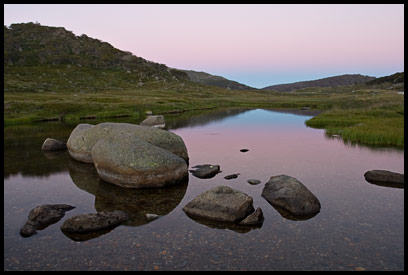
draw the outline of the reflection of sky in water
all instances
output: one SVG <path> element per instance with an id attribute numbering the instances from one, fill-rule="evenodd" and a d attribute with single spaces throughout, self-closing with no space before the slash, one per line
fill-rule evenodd
<path id="1" fill-rule="evenodd" d="M 198 164 L 220 164 L 222 172 L 211 179 L 201 180 L 190 175 L 187 190 L 182 192 L 177 206 L 166 211 L 164 216 L 154 221 L 136 226 L 120 226 L 100 237 L 78 244 L 60 233 L 59 227 L 65 219 L 77 214 L 96 211 L 96 207 L 114 205 L 115 201 L 104 199 L 110 188 L 98 188 L 97 179 L 79 165 L 74 184 L 73 169 L 69 170 L 68 153 L 52 159 L 46 158 L 39 148 L 47 133 L 30 146 L 21 147 L 17 143 L 9 144 L 4 159 L 8 156 L 19 165 L 7 165 L 14 172 L 4 180 L 4 235 L 5 267 L 36 267 L 40 269 L 51 269 L 46 264 L 52 264 L 57 269 L 72 269 L 72 262 L 80 271 L 94 268 L 123 270 L 125 265 L 131 270 L 142 269 L 152 270 L 155 265 L 165 269 L 236 269 L 273 270 L 320 269 L 351 270 L 357 267 L 381 270 L 403 270 L 404 190 L 373 185 L 366 182 L 363 175 L 367 170 L 381 169 L 404 173 L 404 150 L 373 149 L 362 146 L 347 146 L 340 140 L 324 138 L 324 130 L 308 128 L 303 124 L 309 117 L 257 109 L 194 126 L 184 126 L 171 130 L 182 137 L 188 149 L 191 167 Z M 242 233 L 227 229 L 217 229 L 195 222 L 184 214 L 182 207 L 200 193 L 221 184 L 243 191 L 253 197 L 255 207 L 261 207 L 264 213 L 265 221 L 261 228 Z M 322 206 L 321 212 L 311 219 L 304 221 L 292 221 L 284 218 L 260 196 L 264 184 L 272 175 L 286 174 L 297 178 L 317 196 Z M 23 241 L 17 233 L 32 207 L 44 203 L 68 203 L 78 207 L 66 214 L 60 222 Z M 262 180 L 262 184 L 252 186 L 245 181 L 251 178 Z M 241 173 L 237 179 L 225 180 L 224 176 L 233 173 Z M 24 151 L 30 151 L 30 161 L 26 163 Z M 161 196 L 161 203 L 166 203 L 166 197 Z M 250 149 L 245 153 L 239 152 L 243 148 Z M 47 172 L 46 166 L 52 168 L 52 173 Z"/>

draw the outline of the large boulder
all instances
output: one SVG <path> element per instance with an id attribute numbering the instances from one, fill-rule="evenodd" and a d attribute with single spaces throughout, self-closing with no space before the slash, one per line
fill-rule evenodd
<path id="1" fill-rule="evenodd" d="M 161 187 L 181 182 L 184 178 L 188 176 L 188 170 L 186 162 L 180 157 L 168 151 L 143 140 L 132 133 L 125 133 L 121 134 L 110 135 L 98 141 L 92 148 L 92 155 L 94 164 L 100 178 L 105 181 L 127 188 L 144 188 Z"/>
<path id="2" fill-rule="evenodd" d="M 284 209 L 294 216 L 304 216 L 313 215 L 319 212 L 321 207 L 320 203 L 316 196 L 304 185 L 298 180 L 296 178 L 285 175 L 279 175 L 277 176 L 272 176 L 263 188 L 262 195 L 271 205 Z"/>
<path id="3" fill-rule="evenodd" d="M 72 132 L 67 143 L 68 150 L 71 157 L 79 161 L 89 163 L 93 163 L 92 154 L 91 152 L 93 147 L 100 139 L 114 135 L 120 135 L 124 133 L 129 133 L 139 138 L 156 146 L 169 151 L 181 157 L 188 163 L 189 158 L 186 147 L 182 138 L 174 133 L 153 127 L 143 126 L 126 123 L 108 123 L 101 123 L 95 126 L 88 124 L 79 124 Z M 118 137 L 117 142 L 122 142 Z"/>
<path id="4" fill-rule="evenodd" d="M 367 171 L 364 175 L 365 179 L 369 182 L 375 184 L 383 186 L 395 187 L 400 188 L 404 188 L 404 174 L 402 174 L 385 170 L 370 170 L 372 171 Z"/>
<path id="5" fill-rule="evenodd" d="M 254 211 L 253 200 L 250 196 L 238 190 L 225 186 L 218 186 L 202 193 L 183 207 L 183 211 L 189 216 L 193 218 L 201 218 L 225 222 L 233 223 L 241 221 Z"/>

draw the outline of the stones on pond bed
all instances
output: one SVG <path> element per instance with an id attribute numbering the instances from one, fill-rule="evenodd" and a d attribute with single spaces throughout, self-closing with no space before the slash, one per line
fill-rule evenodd
<path id="1" fill-rule="evenodd" d="M 195 177 L 205 179 L 211 178 L 215 176 L 216 174 L 220 173 L 220 166 L 218 165 L 205 164 L 201 165 L 197 165 L 191 168 L 195 168 L 195 170 L 189 170 Z"/>
<path id="2" fill-rule="evenodd" d="M 385 170 L 370 170 L 372 171 L 367 171 L 364 175 L 366 181 L 370 182 L 370 183 L 386 187 L 403 188 L 404 188 L 404 174 L 397 173 Z"/>
<path id="3" fill-rule="evenodd" d="M 58 151 L 67 149 L 66 143 L 60 141 L 55 139 L 49 138 L 47 138 L 44 142 L 41 148 L 42 150 L 47 151 Z"/>
<path id="4" fill-rule="evenodd" d="M 58 221 L 65 215 L 65 212 L 74 209 L 75 207 L 70 205 L 64 204 L 44 204 L 34 208 L 29 212 L 28 219 L 20 230 L 20 235 L 24 237 L 29 237 L 36 233 L 37 230 L 41 230 Z"/>
<path id="5" fill-rule="evenodd" d="M 272 176 L 263 188 L 262 195 L 272 206 L 278 207 L 290 213 L 291 215 L 300 217 L 305 216 L 313 216 L 319 212 L 321 207 L 320 203 L 316 196 L 309 190 L 297 179 L 286 175 L 280 175 L 276 176 Z"/>

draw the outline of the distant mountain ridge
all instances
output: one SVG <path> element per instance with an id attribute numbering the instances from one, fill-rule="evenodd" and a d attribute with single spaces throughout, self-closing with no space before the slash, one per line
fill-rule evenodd
<path id="1" fill-rule="evenodd" d="M 312 87 L 329 87 L 349 85 L 358 84 L 363 84 L 369 81 L 376 79 L 375 77 L 360 75 L 362 74 L 345 74 L 343 75 L 330 77 L 314 80 L 307 81 L 303 81 L 291 83 L 268 86 L 262 89 L 270 90 L 274 90 L 282 92 L 288 92 L 300 89 Z"/>
<path id="2" fill-rule="evenodd" d="M 194 70 L 183 70 L 183 72 L 187 73 L 188 76 L 191 81 L 194 82 L 206 85 L 215 86 L 224 88 L 229 89 L 244 90 L 248 90 L 257 89 L 240 83 L 235 81 L 229 80 L 223 77 L 209 74 L 209 73 L 193 71 Z"/>

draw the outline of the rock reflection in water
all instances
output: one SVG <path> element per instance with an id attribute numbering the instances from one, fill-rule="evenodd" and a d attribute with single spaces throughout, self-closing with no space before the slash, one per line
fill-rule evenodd
<path id="1" fill-rule="evenodd" d="M 138 226 L 146 224 L 154 220 L 146 218 L 146 214 L 155 214 L 161 216 L 167 215 L 180 203 L 186 193 L 188 182 L 188 176 L 180 183 L 176 185 L 163 188 L 149 189 L 127 189 L 102 181 L 98 176 L 96 170 L 93 165 L 79 162 L 69 159 L 69 173 L 74 183 L 81 189 L 95 196 L 95 210 L 98 212 L 119 210 L 123 211 L 129 215 L 130 220 L 123 224 L 130 226 Z"/>
<path id="2" fill-rule="evenodd" d="M 187 214 L 188 217 L 194 221 L 200 224 L 207 226 L 211 228 L 220 229 L 228 229 L 234 231 L 238 233 L 247 233 L 254 229 L 258 229 L 262 227 L 263 223 L 252 225 L 243 225 L 236 223 L 223 222 L 214 220 L 201 218 L 197 217 L 194 216 L 194 217 Z"/>

